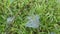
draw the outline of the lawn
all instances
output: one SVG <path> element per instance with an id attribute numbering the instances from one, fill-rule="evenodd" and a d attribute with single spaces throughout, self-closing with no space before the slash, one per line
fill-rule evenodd
<path id="1" fill-rule="evenodd" d="M 60 0 L 0 0 L 0 34 L 60 34 Z"/>

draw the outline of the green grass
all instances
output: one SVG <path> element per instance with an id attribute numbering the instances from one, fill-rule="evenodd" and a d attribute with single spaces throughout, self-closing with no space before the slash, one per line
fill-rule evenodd
<path id="1" fill-rule="evenodd" d="M 6 34 L 4 33 L 11 34 L 60 34 L 60 4 L 59 0 L 0 0 L 0 34 Z M 39 21 L 40 25 L 40 27 L 35 29 L 36 28 L 33 28 L 25 27 L 25 25 L 27 22 L 28 21 L 26 16 L 31 15 L 33 14 L 35 14 L 39 15 L 40 19 L 40 23 Z M 13 22 L 10 23 L 12 24 L 7 24 L 7 18 L 12 16 L 16 16 L 15 17 L 13 21 Z M 8 28 L 6 30 L 6 27 L 10 27 Z"/>

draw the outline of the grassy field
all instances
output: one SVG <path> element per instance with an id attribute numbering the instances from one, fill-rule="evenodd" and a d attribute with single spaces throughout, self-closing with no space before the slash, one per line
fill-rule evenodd
<path id="1" fill-rule="evenodd" d="M 0 0 L 0 34 L 60 34 L 60 0 Z M 33 24 L 30 28 L 26 23 L 28 22 L 28 18 L 30 19 L 31 18 L 30 23 L 32 19 L 34 21 Z M 36 25 L 36 26 L 33 26 L 34 25 L 34 23 L 37 24 L 37 22 L 39 22 L 38 26 Z M 38 15 L 39 17 L 35 16 Z M 27 25 L 28 27 L 25 26 Z M 27 18 L 27 16 L 29 17 Z M 35 17 L 37 18 L 35 19 Z M 35 29 L 34 27 L 36 27 Z M 33 18 L 34 18 L 34 19 Z M 37 20 L 36 19 L 37 19 Z M 39 19 L 39 20 L 38 19 Z M 35 21 L 34 21 L 35 20 Z M 35 22 L 36 22 L 36 23 Z"/>

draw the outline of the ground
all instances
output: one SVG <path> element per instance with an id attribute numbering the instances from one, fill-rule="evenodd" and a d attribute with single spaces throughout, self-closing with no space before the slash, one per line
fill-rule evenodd
<path id="1" fill-rule="evenodd" d="M 0 0 L 0 34 L 60 34 L 60 0 Z M 39 15 L 39 28 L 25 27 L 26 23 L 28 22 L 27 17 L 27 16 L 31 16 L 32 14 L 37 15 Z M 34 19 L 34 16 L 33 17 Z"/>

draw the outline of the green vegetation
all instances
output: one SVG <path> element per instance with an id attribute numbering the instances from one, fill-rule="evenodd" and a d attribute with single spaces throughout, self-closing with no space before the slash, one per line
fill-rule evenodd
<path id="1" fill-rule="evenodd" d="M 60 34 L 60 4 L 59 0 L 0 0 L 0 34 Z M 26 23 L 28 22 L 27 17 L 28 16 L 33 14 L 37 15 L 35 14 L 39 15 L 40 19 L 39 20 L 39 28 L 37 28 L 25 27 Z M 14 19 L 12 19 L 11 24 L 9 21 L 8 23 L 7 20 L 10 21 L 7 19 L 10 19 L 11 20 L 9 17 L 14 17 Z"/>

